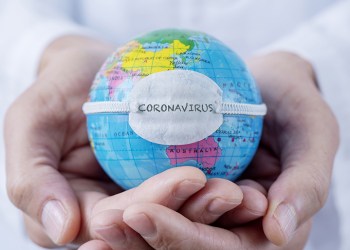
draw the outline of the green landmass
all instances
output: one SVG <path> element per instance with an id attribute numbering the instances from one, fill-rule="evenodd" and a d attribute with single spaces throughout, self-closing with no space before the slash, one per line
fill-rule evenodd
<path id="1" fill-rule="evenodd" d="M 187 46 L 190 45 L 189 50 L 193 49 L 195 45 L 194 41 L 190 39 L 191 36 L 198 35 L 202 35 L 206 38 L 206 35 L 200 32 L 178 29 L 162 29 L 164 30 L 159 30 L 151 32 L 147 34 L 136 39 L 136 40 L 142 44 L 147 43 L 157 42 L 158 43 L 171 43 L 175 40 L 179 40 L 182 43 Z"/>

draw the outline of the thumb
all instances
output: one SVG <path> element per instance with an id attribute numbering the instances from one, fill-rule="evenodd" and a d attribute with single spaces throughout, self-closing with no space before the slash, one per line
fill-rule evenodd
<path id="1" fill-rule="evenodd" d="M 74 194 L 66 180 L 54 169 L 50 166 L 45 166 L 33 165 L 30 173 L 23 175 L 19 174 L 15 177 L 9 176 L 7 183 L 9 196 L 13 204 L 35 221 L 42 225 L 46 233 L 56 245 L 63 245 L 69 243 L 74 239 L 79 231 L 80 225 L 80 215 L 79 206 Z"/>
<path id="2" fill-rule="evenodd" d="M 280 246 L 286 244 L 291 240 L 299 226 L 301 225 L 309 219 L 321 208 L 322 208 L 326 200 L 329 181 L 326 177 L 323 178 L 310 173 L 306 170 L 301 172 L 299 168 L 290 168 L 282 173 L 275 183 L 271 187 L 268 194 L 269 206 L 267 213 L 263 219 L 263 227 L 266 237 L 273 243 Z"/>
<path id="3" fill-rule="evenodd" d="M 324 122 L 320 124 L 313 123 L 312 126 L 304 126 L 295 133 L 291 134 L 282 154 L 281 165 L 282 163 L 282 172 L 270 188 L 268 194 L 269 207 L 266 215 L 263 220 L 264 231 L 268 239 L 276 245 L 284 245 L 289 242 L 298 228 L 312 217 L 318 210 L 322 208 L 327 198 L 332 172 L 333 163 L 338 143 L 336 123 L 333 123 L 328 114 L 323 114 Z"/>
<path id="4" fill-rule="evenodd" d="M 53 121 L 52 116 L 46 116 L 47 120 L 39 122 L 43 116 L 40 110 L 44 110 L 43 106 L 32 100 L 33 98 L 40 99 L 40 98 L 25 94 L 10 109 L 6 115 L 5 124 L 5 135 L 7 188 L 9 197 L 16 207 L 17 207 L 26 214 L 34 221 L 43 226 L 46 232 L 53 242 L 59 245 L 66 244 L 76 237 L 80 226 L 80 214 L 78 202 L 73 191 L 65 178 L 57 170 L 60 157 L 60 148 L 57 143 L 57 137 L 61 137 L 59 126 Z M 30 106 L 30 112 L 25 112 L 28 108 Z"/>
<path id="5" fill-rule="evenodd" d="M 269 240 L 278 245 L 286 244 L 300 225 L 307 221 L 324 205 L 327 197 L 334 157 L 338 144 L 338 129 L 336 121 L 330 109 L 321 97 L 316 85 L 316 75 L 312 66 L 309 62 L 295 54 L 284 52 L 276 52 L 257 57 L 248 63 L 260 87 L 262 95 L 269 108 L 269 112 L 264 121 L 264 129 L 260 148 L 266 147 L 266 156 L 258 161 L 258 151 L 254 162 L 265 170 L 270 169 L 277 169 L 282 171 L 278 178 L 268 179 L 274 181 L 269 190 L 268 194 L 269 208 L 263 222 L 264 231 Z M 275 173 L 264 170 L 264 178 L 272 174 L 275 178 Z"/>

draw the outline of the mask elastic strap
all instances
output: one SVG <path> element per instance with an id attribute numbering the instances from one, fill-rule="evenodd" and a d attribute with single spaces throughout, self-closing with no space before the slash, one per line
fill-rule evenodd
<path id="1" fill-rule="evenodd" d="M 84 104 L 82 109 L 85 114 L 108 113 L 123 113 L 138 112 L 137 105 L 131 105 L 127 102 L 106 101 L 104 102 L 88 102 Z M 215 110 L 216 113 L 219 113 L 233 115 L 243 115 L 262 116 L 266 115 L 267 109 L 266 105 L 264 103 L 260 104 L 233 103 L 226 102 L 222 102 L 224 103 L 219 104 Z"/>

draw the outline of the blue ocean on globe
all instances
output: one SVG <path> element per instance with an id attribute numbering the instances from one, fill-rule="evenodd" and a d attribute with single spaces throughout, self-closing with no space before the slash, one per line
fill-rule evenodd
<path id="1" fill-rule="evenodd" d="M 87 115 L 87 122 L 88 134 L 94 154 L 102 167 L 112 180 L 125 189 L 133 188 L 149 178 L 167 169 L 182 166 L 195 166 L 202 170 L 208 178 L 225 178 L 233 181 L 237 179 L 247 167 L 251 161 L 258 147 L 262 132 L 263 116 L 226 114 L 223 117 L 223 123 L 214 133 L 199 141 L 183 145 L 164 145 L 148 141 L 139 136 L 129 125 L 129 113 L 122 113 L 100 112 Z M 198 72 L 212 79 L 222 91 L 223 101 L 230 102 L 252 104 L 261 104 L 262 100 L 256 84 L 244 63 L 235 52 L 218 40 L 209 35 L 201 32 L 173 29 L 166 29 L 152 32 L 139 37 L 118 48 L 106 61 L 97 74 L 90 92 L 89 103 L 98 102 L 125 101 L 133 87 L 142 79 L 152 74 L 159 72 L 178 69 Z"/>

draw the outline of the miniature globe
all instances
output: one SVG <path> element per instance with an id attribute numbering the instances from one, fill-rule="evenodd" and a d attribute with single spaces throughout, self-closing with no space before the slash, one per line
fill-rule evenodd
<path id="1" fill-rule="evenodd" d="M 147 179 L 167 169 L 182 166 L 194 166 L 202 170 L 208 178 L 223 178 L 235 181 L 247 167 L 255 154 L 261 137 L 263 120 L 263 113 L 246 112 L 251 105 L 262 106 L 261 96 L 254 80 L 241 59 L 229 48 L 218 40 L 204 33 L 186 30 L 168 29 L 148 33 L 133 40 L 120 47 L 108 58 L 97 74 L 90 92 L 87 104 L 97 104 L 91 110 L 86 108 L 88 136 L 95 156 L 106 173 L 118 184 L 125 189 L 135 187 Z M 163 112 L 183 112 L 184 106 L 176 106 L 155 104 L 140 106 L 138 110 L 129 105 L 133 89 L 150 77 L 157 83 L 154 88 L 162 88 L 161 93 L 169 94 L 172 85 L 176 89 L 178 75 L 186 75 L 186 81 L 179 93 L 187 94 L 191 83 L 204 91 L 208 87 L 201 87 L 201 79 L 212 82 L 208 85 L 218 89 L 213 95 L 220 94 L 223 104 L 193 104 L 186 101 L 187 107 L 192 107 L 193 112 L 181 121 L 176 118 L 177 125 L 172 130 L 175 134 L 168 140 L 150 140 L 134 129 L 130 120 L 133 110 L 140 115 L 141 111 L 152 111 L 156 114 Z M 136 122 L 137 130 L 147 129 L 150 138 L 161 138 L 165 133 L 157 136 L 158 127 L 165 123 L 172 127 L 172 114 L 168 114 L 170 118 L 147 124 L 148 119 Z M 217 118 L 190 119 L 194 113 L 201 115 L 209 111 Z M 239 105 L 241 112 L 221 111 L 224 104 L 229 107 Z M 182 128 L 181 123 L 193 129 L 182 141 L 182 133 L 188 130 Z M 211 132 L 196 138 L 196 131 L 206 130 L 209 126 Z M 146 92 L 153 83 L 138 92 Z M 196 100 L 202 101 L 202 96 L 197 94 Z M 158 74 L 163 81 L 157 80 Z M 114 102 L 120 108 L 114 108 Z M 210 105 L 222 105 L 216 108 Z M 216 125 L 211 125 L 214 119 Z M 191 81 L 192 76 L 197 80 Z M 150 94 L 158 91 L 151 90 Z M 98 109 L 101 105 L 106 108 Z M 172 76 L 167 73 L 174 72 Z M 173 97 L 168 98 L 173 101 Z"/>

